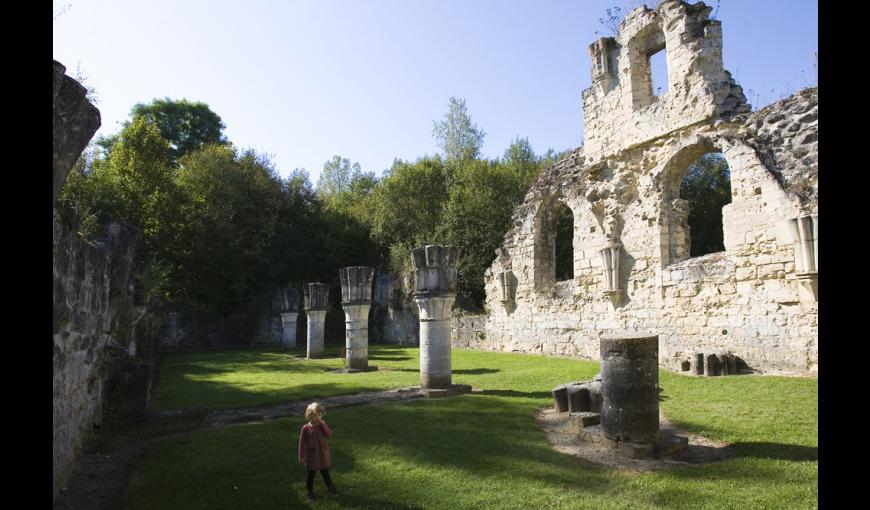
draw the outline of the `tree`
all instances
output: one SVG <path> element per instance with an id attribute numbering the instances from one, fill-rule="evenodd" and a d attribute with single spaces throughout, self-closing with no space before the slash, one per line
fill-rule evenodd
<path id="1" fill-rule="evenodd" d="M 689 166 L 681 184 L 680 197 L 689 202 L 690 250 L 690 255 L 694 257 L 725 250 L 722 213 L 722 207 L 731 202 L 730 173 L 727 162 L 721 153 L 709 153 L 702 156 Z"/>
<path id="2" fill-rule="evenodd" d="M 439 227 L 438 238 L 440 242 L 461 247 L 462 253 L 458 265 L 458 286 L 457 305 L 466 308 L 481 308 L 485 297 L 484 284 L 484 273 L 495 257 L 495 252 L 510 227 L 514 208 L 521 202 L 530 184 L 531 175 L 522 162 L 511 158 L 511 164 L 494 161 L 473 160 L 457 163 Z"/>
<path id="3" fill-rule="evenodd" d="M 447 160 L 452 161 L 474 159 L 478 158 L 485 134 L 476 124 L 472 124 L 471 119 L 467 112 L 465 100 L 451 97 L 449 101 L 448 110 L 443 121 L 434 123 L 433 134 L 444 151 Z"/>
<path id="4" fill-rule="evenodd" d="M 171 150 L 168 143 L 160 134 L 157 127 L 140 117 L 123 129 L 118 135 L 114 150 L 108 158 L 92 158 L 87 174 L 77 176 L 70 192 L 76 193 L 80 206 L 96 213 L 102 226 L 113 220 L 125 222 L 143 229 L 143 241 L 146 249 L 152 248 L 166 204 L 166 199 L 172 192 L 173 184 L 171 174 Z"/>
<path id="5" fill-rule="evenodd" d="M 157 126 L 160 133 L 170 144 L 174 161 L 208 144 L 223 144 L 227 141 L 222 132 L 225 127 L 220 117 L 203 102 L 191 102 L 185 99 L 175 100 L 165 98 L 153 100 L 150 104 L 136 104 L 131 110 L 131 121 L 125 122 L 124 127 L 137 118 L 144 117 Z M 96 143 L 106 152 L 110 152 L 116 140 L 116 136 L 100 137 Z"/>
<path id="6" fill-rule="evenodd" d="M 165 242 L 161 254 L 171 267 L 173 287 L 175 294 L 212 307 L 227 315 L 274 288 L 279 259 L 272 248 L 278 230 L 287 227 L 278 221 L 285 197 L 285 189 L 267 157 L 248 151 L 239 154 L 234 148 L 223 145 L 208 145 L 184 157 L 175 175 L 179 190 L 180 215 L 171 239 Z"/>

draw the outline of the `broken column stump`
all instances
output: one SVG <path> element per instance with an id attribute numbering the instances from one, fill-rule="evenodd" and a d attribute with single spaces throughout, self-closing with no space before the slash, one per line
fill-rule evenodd
<path id="1" fill-rule="evenodd" d="M 330 286 L 324 283 L 309 283 L 304 286 L 304 303 L 307 319 L 307 359 L 322 358 L 324 351 L 324 332 L 325 318 L 328 306 L 328 298 Z"/>
<path id="2" fill-rule="evenodd" d="M 346 367 L 351 370 L 364 370 L 368 368 L 368 317 L 372 301 L 372 284 L 374 272 L 374 268 L 370 267 L 352 266 L 339 269 L 342 295 L 342 307 L 345 313 L 346 337 Z"/>
<path id="3" fill-rule="evenodd" d="M 450 387 L 452 382 L 451 359 L 451 329 L 452 307 L 455 300 L 457 287 L 457 264 L 460 248 L 427 245 L 412 250 L 412 261 L 415 271 L 415 301 L 419 308 L 420 357 L 421 385 L 423 389 L 436 388 L 442 389 Z"/>
<path id="4" fill-rule="evenodd" d="M 653 445 L 659 438 L 658 335 L 623 335 L 612 337 L 603 337 L 600 341 L 602 387 L 601 431 L 611 441 Z"/>

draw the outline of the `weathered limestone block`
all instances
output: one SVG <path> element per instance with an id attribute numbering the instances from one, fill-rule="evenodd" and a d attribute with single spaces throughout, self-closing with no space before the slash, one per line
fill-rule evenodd
<path id="1" fill-rule="evenodd" d="M 601 370 L 603 403 L 601 413 L 601 430 L 608 439 L 622 442 L 655 444 L 659 436 L 658 336 L 642 335 L 622 335 L 601 338 Z"/>
<path id="2" fill-rule="evenodd" d="M 88 143 L 101 124 L 100 111 L 86 99 L 86 88 L 65 74 L 66 68 L 57 61 L 53 61 L 53 175 L 53 202 L 56 202 L 69 172 Z"/>
<path id="3" fill-rule="evenodd" d="M 452 307 L 456 297 L 457 274 L 456 266 L 460 252 L 459 248 L 427 245 L 412 250 L 412 260 L 415 271 L 415 301 L 419 307 L 420 317 L 420 362 L 421 382 L 422 388 L 448 388 L 452 382 L 451 359 L 451 325 Z"/>
<path id="4" fill-rule="evenodd" d="M 342 293 L 342 305 L 346 318 L 346 360 L 347 368 L 364 370 L 368 367 L 368 318 L 372 300 L 372 287 L 374 272 L 374 267 L 343 267 L 339 271 Z"/>
<path id="5" fill-rule="evenodd" d="M 324 351 L 324 331 L 325 321 L 328 305 L 328 300 L 330 285 L 323 283 L 308 283 L 303 287 L 305 312 L 307 317 L 307 359 L 322 358 Z"/>
<path id="6" fill-rule="evenodd" d="M 555 387 L 552 391 L 553 399 L 554 397 L 554 407 L 556 411 L 561 412 L 565 412 L 569 411 L 568 390 L 569 384 L 564 384 Z"/>
<path id="7" fill-rule="evenodd" d="M 574 384 L 567 387 L 568 411 L 572 413 L 587 412 L 592 411 L 589 387 L 587 384 Z"/>

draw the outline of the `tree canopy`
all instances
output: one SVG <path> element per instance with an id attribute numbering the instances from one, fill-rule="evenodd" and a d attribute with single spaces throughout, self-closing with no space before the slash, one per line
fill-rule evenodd
<path id="1" fill-rule="evenodd" d="M 131 110 L 131 120 L 124 123 L 124 127 L 139 118 L 144 118 L 156 126 L 163 138 L 169 142 L 173 159 L 176 160 L 208 144 L 223 144 L 228 141 L 223 134 L 224 125 L 219 115 L 214 112 L 204 102 L 192 102 L 185 99 L 175 100 L 168 98 L 154 100 L 148 104 L 138 103 Z M 110 151 L 117 140 L 114 136 L 100 138 L 97 142 L 106 152 Z"/>

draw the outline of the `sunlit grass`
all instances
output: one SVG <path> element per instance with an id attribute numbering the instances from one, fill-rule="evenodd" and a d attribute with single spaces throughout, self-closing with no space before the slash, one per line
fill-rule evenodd
<path id="1" fill-rule="evenodd" d="M 311 504 L 305 500 L 304 468 L 295 461 L 295 448 L 302 417 L 191 434 L 159 442 L 135 474 L 126 502 L 126 509 L 371 508 L 451 509 L 518 508 L 817 508 L 818 485 L 817 380 L 811 379 L 747 376 L 696 378 L 661 371 L 664 413 L 691 431 L 734 444 L 736 458 L 718 463 L 643 474 L 622 473 L 553 451 L 534 422 L 534 410 L 551 404 L 550 388 L 565 381 L 589 379 L 599 369 L 596 362 L 514 354 L 453 350 L 454 381 L 479 387 L 481 393 L 461 397 L 328 410 L 327 419 L 333 429 L 333 477 L 341 494 L 328 496 L 319 477 L 316 486 L 321 499 Z M 187 364 L 170 358 L 179 379 L 174 392 L 196 394 L 203 380 L 183 378 L 184 366 L 208 367 L 233 384 L 212 382 L 215 402 L 220 402 L 220 387 L 228 395 L 297 396 L 299 387 L 322 388 L 304 398 L 314 398 L 389 384 L 394 376 L 398 386 L 419 384 L 417 349 L 372 346 L 371 358 L 384 357 L 375 364 L 413 370 L 363 374 L 333 374 L 284 368 L 284 363 L 341 367 L 341 359 L 302 362 L 267 349 L 186 355 Z M 243 377 L 226 375 L 229 366 L 232 372 L 257 373 L 265 380 L 282 377 L 283 393 L 249 387 L 243 393 L 236 388 Z M 361 375 L 382 377 L 354 379 Z"/>

